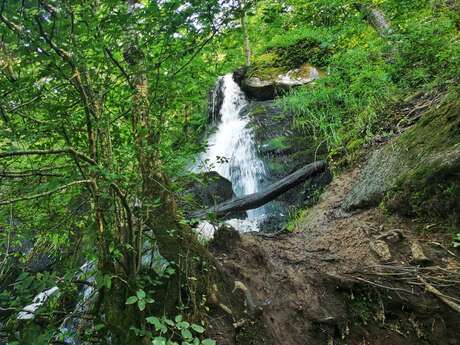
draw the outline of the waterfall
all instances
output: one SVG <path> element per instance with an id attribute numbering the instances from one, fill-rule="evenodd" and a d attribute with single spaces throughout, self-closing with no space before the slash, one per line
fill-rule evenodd
<path id="1" fill-rule="evenodd" d="M 223 98 L 216 130 L 209 138 L 207 150 L 201 155 L 199 168 L 194 170 L 208 171 L 212 170 L 231 181 L 236 196 L 242 196 L 260 191 L 262 183 L 266 178 L 267 173 L 264 164 L 257 154 L 252 130 L 248 125 L 250 120 L 242 115 L 242 111 L 248 104 L 246 97 L 238 85 L 233 79 L 232 74 L 227 74 L 219 80 L 222 88 Z M 234 219 L 227 221 L 241 231 L 257 230 L 257 225 L 265 217 L 265 206 L 248 211 L 248 218 L 243 221 Z"/>

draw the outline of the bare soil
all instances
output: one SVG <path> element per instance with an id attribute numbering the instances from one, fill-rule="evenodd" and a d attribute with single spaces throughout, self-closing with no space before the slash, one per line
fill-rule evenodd
<path id="1" fill-rule="evenodd" d="M 391 345 L 460 344 L 460 313 L 454 310 L 460 303 L 460 254 L 449 247 L 450 238 L 438 224 L 425 224 L 387 214 L 380 208 L 373 208 L 351 214 L 341 210 L 341 202 L 360 172 L 358 168 L 340 175 L 328 187 L 319 201 L 298 224 L 294 232 L 268 237 L 252 234 L 239 235 L 227 230 L 217 234 L 210 247 L 218 262 L 219 268 L 236 285 L 227 287 L 227 298 L 221 290 L 220 304 L 215 302 L 210 314 L 210 335 L 221 345 L 281 344 L 286 345 L 320 345 L 348 344 Z M 411 249 L 415 240 L 427 258 L 421 259 Z M 443 298 L 426 290 L 429 285 L 447 297 Z M 455 303 L 448 307 L 448 301 Z"/>

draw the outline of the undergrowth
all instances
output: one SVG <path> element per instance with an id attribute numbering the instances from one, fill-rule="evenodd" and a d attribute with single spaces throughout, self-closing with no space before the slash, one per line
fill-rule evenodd
<path id="1" fill-rule="evenodd" d="M 348 1 L 327 1 L 319 0 L 309 4 L 298 4 L 280 27 L 296 27 L 286 33 L 282 30 L 272 35 L 271 39 L 259 49 L 263 52 L 276 53 L 272 60 L 274 64 L 282 60 L 292 68 L 303 62 L 309 62 L 321 67 L 326 66 L 328 74 L 315 84 L 296 89 L 277 101 L 281 106 L 295 115 L 295 126 L 313 136 L 317 142 L 327 143 L 331 160 L 342 157 L 349 162 L 354 154 L 383 130 L 390 114 L 388 110 L 409 95 L 419 90 L 427 92 L 435 88 L 447 89 L 457 86 L 460 73 L 460 44 L 458 32 L 460 16 L 448 1 L 422 1 L 412 2 L 389 0 L 377 4 L 391 23 L 392 31 L 383 37 L 369 25 L 362 14 Z M 337 15 L 337 6 L 342 13 Z"/>

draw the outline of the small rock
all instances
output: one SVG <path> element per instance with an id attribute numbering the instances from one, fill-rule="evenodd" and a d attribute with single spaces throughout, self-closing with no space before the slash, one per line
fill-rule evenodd
<path id="1" fill-rule="evenodd" d="M 381 240 L 375 240 L 370 242 L 370 247 L 371 249 L 381 260 L 386 261 L 390 261 L 392 257 L 390 251 L 389 247 L 385 241 Z"/>
<path id="2" fill-rule="evenodd" d="M 411 262 L 417 264 L 424 264 L 432 262 L 432 260 L 426 256 L 424 252 L 422 247 L 418 241 L 412 239 L 411 244 L 411 248 L 412 258 Z"/>
<path id="3" fill-rule="evenodd" d="M 392 229 L 394 230 L 387 231 L 379 235 L 374 239 L 379 240 L 385 240 L 394 243 L 401 241 L 404 237 L 404 236 L 401 230 L 399 229 Z"/>

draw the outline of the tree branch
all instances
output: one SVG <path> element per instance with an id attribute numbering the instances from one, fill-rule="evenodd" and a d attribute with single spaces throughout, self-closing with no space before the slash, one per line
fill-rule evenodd
<path id="1" fill-rule="evenodd" d="M 7 205 L 22 201 L 32 200 L 35 199 L 48 196 L 65 190 L 73 185 L 82 184 L 92 183 L 92 180 L 81 180 L 77 181 L 74 181 L 65 185 L 61 186 L 50 191 L 22 197 L 12 199 L 3 201 L 0 201 L 0 205 Z"/>
<path id="2" fill-rule="evenodd" d="M 121 73 L 125 78 L 129 85 L 132 89 L 136 89 L 135 88 L 131 81 L 129 76 L 125 70 L 117 60 L 116 60 L 111 51 L 109 48 L 106 48 L 104 49 L 108 56 L 115 66 L 119 69 Z"/>
<path id="3" fill-rule="evenodd" d="M 62 174 L 52 173 L 48 172 L 38 171 L 23 172 L 17 171 L 0 171 L 0 177 L 9 178 L 21 178 L 37 176 L 44 177 L 60 177 L 65 176 Z"/>
<path id="4" fill-rule="evenodd" d="M 60 149 L 38 150 L 28 150 L 18 151 L 0 152 L 0 159 L 5 158 L 21 156 L 42 155 L 55 155 L 67 153 L 67 154 L 71 154 L 76 157 L 90 164 L 97 166 L 97 162 L 89 157 L 71 147 Z"/>

